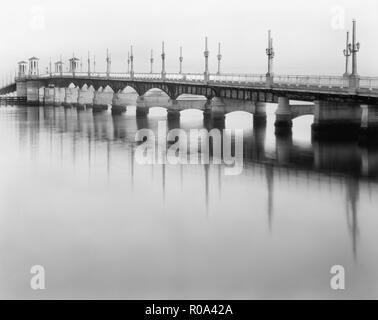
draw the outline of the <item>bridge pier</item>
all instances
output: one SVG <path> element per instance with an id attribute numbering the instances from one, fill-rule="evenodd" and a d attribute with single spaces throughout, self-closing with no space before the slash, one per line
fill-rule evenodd
<path id="1" fill-rule="evenodd" d="M 180 119 L 180 110 L 179 101 L 178 101 L 175 99 L 171 99 L 169 102 L 170 106 L 167 109 L 167 119 L 170 120 L 175 120 Z"/>
<path id="2" fill-rule="evenodd" d="M 203 112 L 205 122 L 207 123 L 206 127 L 211 127 L 224 128 L 225 126 L 225 121 L 226 107 L 223 99 L 221 98 L 215 97 L 212 99 L 208 99 L 205 105 L 205 108 Z"/>
<path id="3" fill-rule="evenodd" d="M 266 124 L 267 115 L 266 114 L 266 103 L 262 102 L 257 102 L 254 104 L 253 121 L 254 126 L 262 126 Z"/>
<path id="4" fill-rule="evenodd" d="M 108 109 L 108 105 L 110 105 L 112 104 L 113 96 L 114 93 L 110 91 L 100 90 L 94 92 L 93 109 L 93 111 L 101 111 L 106 110 Z"/>
<path id="5" fill-rule="evenodd" d="M 322 136 L 327 137 L 338 137 L 352 136 L 357 134 L 361 126 L 361 115 L 362 113 L 360 105 L 355 103 L 344 103 L 320 101 L 315 101 L 314 112 L 314 122 L 312 126 L 312 132 L 314 137 L 318 137 Z"/>
<path id="6" fill-rule="evenodd" d="M 30 105 L 37 106 L 40 104 L 39 97 L 39 89 L 41 85 L 40 82 L 36 81 L 28 81 L 26 82 L 27 96 L 27 105 Z"/>
<path id="7" fill-rule="evenodd" d="M 221 98 L 215 97 L 211 99 L 208 99 L 205 105 L 204 116 L 204 118 L 210 119 L 218 121 L 224 121 L 226 112 L 224 100 Z"/>
<path id="8" fill-rule="evenodd" d="M 276 140 L 276 158 L 278 162 L 278 163 L 283 165 L 289 163 L 290 163 L 292 149 L 293 147 L 293 143 L 292 134 L 291 132 L 285 135 L 277 135 Z"/>
<path id="9" fill-rule="evenodd" d="M 146 104 L 144 96 L 138 96 L 136 102 L 136 113 L 137 117 L 141 116 L 145 116 L 148 115 L 149 111 L 149 109 Z"/>
<path id="10" fill-rule="evenodd" d="M 53 105 L 54 103 L 54 91 L 55 93 L 54 87 L 45 87 L 44 90 L 44 105 Z"/>
<path id="11" fill-rule="evenodd" d="M 126 109 L 126 104 L 123 102 L 121 98 L 123 94 L 119 92 L 113 94 L 112 105 L 112 110 L 111 108 L 112 113 L 118 113 L 126 112 L 127 108 Z"/>
<path id="12" fill-rule="evenodd" d="M 378 105 L 362 105 L 361 108 L 362 108 L 361 127 L 361 133 L 364 135 L 374 135 L 374 136 L 378 135 Z"/>
<path id="13" fill-rule="evenodd" d="M 54 105 L 56 106 L 60 106 L 63 102 L 64 104 L 65 96 L 65 88 L 55 87 L 54 88 Z"/>
<path id="14" fill-rule="evenodd" d="M 83 88 L 78 90 L 78 97 L 77 108 L 82 109 L 87 108 L 91 108 L 93 104 L 94 96 L 94 90 L 92 90 L 89 88 Z"/>
<path id="15" fill-rule="evenodd" d="M 66 108 L 71 108 L 72 106 L 76 106 L 78 101 L 78 93 L 79 89 L 75 87 L 67 87 L 69 88 L 65 88 L 65 95 L 64 102 L 61 104 Z"/>
<path id="16" fill-rule="evenodd" d="M 275 115 L 276 113 L 276 118 L 275 125 L 276 131 L 275 129 L 276 134 L 286 133 L 291 132 L 292 124 L 292 117 L 289 99 L 286 97 L 279 97 L 278 100 L 278 105 Z"/>

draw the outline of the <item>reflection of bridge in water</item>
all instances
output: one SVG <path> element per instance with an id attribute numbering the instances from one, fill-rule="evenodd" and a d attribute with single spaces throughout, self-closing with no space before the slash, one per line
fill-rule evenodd
<path id="1" fill-rule="evenodd" d="M 268 227 L 273 233 L 274 229 L 274 186 L 277 180 L 300 181 L 321 186 L 329 184 L 330 188 L 336 184 L 345 192 L 345 203 L 347 224 L 352 240 L 352 246 L 355 257 L 357 250 L 358 222 L 357 217 L 359 195 L 361 182 L 371 188 L 370 181 L 376 183 L 378 176 L 378 149 L 368 145 L 362 147 L 356 142 L 334 142 L 312 141 L 312 147 L 303 147 L 294 145 L 291 135 L 276 137 L 274 153 L 266 149 L 266 126 L 254 126 L 252 135 L 245 138 L 244 144 L 244 165 L 248 170 L 252 170 L 265 181 L 267 190 L 266 206 Z M 18 115 L 20 122 L 20 140 L 28 134 L 34 142 L 38 142 L 38 135 L 41 129 L 50 132 L 50 136 L 57 135 L 61 137 L 61 144 L 64 136 L 72 136 L 72 147 L 73 161 L 75 161 L 76 142 L 80 136 L 86 138 L 88 142 L 88 166 L 91 167 L 91 155 L 97 144 L 106 143 L 106 149 L 107 173 L 111 175 L 111 155 L 115 148 L 119 152 L 125 152 L 129 161 L 130 183 L 133 187 L 137 166 L 134 162 L 135 132 L 140 128 L 149 128 L 156 130 L 156 119 L 143 117 L 138 118 L 122 114 L 95 113 L 57 108 L 32 108 L 20 109 Z M 218 182 L 219 196 L 222 196 L 221 172 L 222 166 L 203 165 L 205 205 L 208 211 L 209 199 L 214 196 L 214 190 L 209 188 L 209 172 L 218 170 Z M 167 165 L 161 165 L 162 196 L 165 200 L 167 184 L 166 177 Z M 166 124 L 170 128 L 175 128 L 179 126 L 178 122 L 171 120 Z M 185 166 L 181 166 L 180 180 L 185 179 Z M 212 125 L 205 121 L 203 126 L 208 127 Z M 51 128 L 58 128 L 58 132 L 53 132 Z M 152 180 L 157 178 L 152 176 Z"/>

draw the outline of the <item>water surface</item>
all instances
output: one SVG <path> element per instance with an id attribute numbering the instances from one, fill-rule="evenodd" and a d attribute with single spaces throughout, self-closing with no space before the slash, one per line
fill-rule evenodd
<path id="1" fill-rule="evenodd" d="M 377 196 L 378 155 L 377 148 L 360 146 L 357 141 L 337 142 L 311 141 L 311 115 L 294 120 L 293 135 L 281 137 L 274 136 L 274 107 L 270 106 L 267 126 L 253 127 L 253 117 L 246 113 L 232 113 L 226 117 L 225 128 L 244 128 L 244 170 L 240 176 L 224 176 L 224 167 L 216 165 L 140 165 L 134 161 L 136 129 L 145 128 L 157 129 L 158 121 L 165 119 L 165 113 L 158 109 L 152 110 L 147 118 L 136 118 L 132 107 L 123 115 L 51 107 L 0 106 L 0 298 L 45 298 L 186 299 L 325 298 L 378 298 L 378 200 Z M 169 122 L 167 127 L 198 128 L 209 127 L 198 111 L 184 111 L 180 122 Z M 346 273 L 346 291 L 330 290 L 330 267 L 336 264 L 345 266 Z M 34 291 L 30 289 L 31 265 L 43 265 L 46 271 L 46 291 Z"/>

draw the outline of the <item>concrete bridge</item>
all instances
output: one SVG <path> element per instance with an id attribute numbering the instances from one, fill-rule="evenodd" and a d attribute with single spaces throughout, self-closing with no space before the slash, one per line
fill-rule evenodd
<path id="1" fill-rule="evenodd" d="M 207 82 L 202 75 L 188 75 L 170 74 L 164 79 L 158 79 L 155 74 L 118 74 L 74 75 L 65 73 L 18 77 L 15 84 L 7 87 L 16 89 L 18 97 L 25 97 L 28 105 L 63 105 L 67 107 L 90 108 L 94 110 L 104 110 L 111 106 L 113 112 L 124 112 L 128 105 L 136 105 L 138 115 L 147 115 L 151 106 L 147 102 L 154 97 L 156 105 L 167 108 L 169 118 L 179 118 L 181 111 L 187 108 L 181 97 L 188 94 L 204 97 L 204 104 L 199 103 L 197 108 L 204 112 L 204 116 L 221 122 L 227 113 L 235 111 L 245 111 L 253 114 L 256 121 L 262 121 L 266 118 L 265 103 L 277 103 L 276 124 L 277 129 L 286 129 L 291 127 L 293 118 L 312 113 L 315 117 L 313 128 L 314 132 L 328 132 L 355 131 L 360 128 L 371 132 L 378 130 L 378 78 L 376 87 L 360 87 L 352 91 L 343 77 L 318 77 L 317 81 L 312 77 L 295 77 L 274 76 L 271 83 L 267 83 L 266 76 L 238 75 L 211 75 Z M 302 104 L 292 104 L 291 101 L 311 101 L 314 105 Z M 154 89 L 162 90 L 160 94 L 153 93 Z M 369 84 L 374 82 L 369 78 Z"/>
<path id="2" fill-rule="evenodd" d="M 278 133 L 290 130 L 294 118 L 308 114 L 314 114 L 313 133 L 318 134 L 343 134 L 361 131 L 368 133 L 378 133 L 378 78 L 360 77 L 357 72 L 357 53 L 360 47 L 355 38 L 355 21 L 353 21 L 353 42 L 348 44 L 344 52 L 346 59 L 346 70 L 343 76 L 274 75 L 272 69 L 274 53 L 273 42 L 269 31 L 268 47 L 266 51 L 268 58 L 268 73 L 263 75 L 243 74 L 225 74 L 220 71 L 221 54 L 219 45 L 218 60 L 218 71 L 214 74 L 209 73 L 208 62 L 209 54 L 206 37 L 204 54 L 205 60 L 205 70 L 203 74 L 182 73 L 182 53 L 180 53 L 180 73 L 166 73 L 164 43 L 161 48 L 162 68 L 160 73 L 152 73 L 153 58 L 151 56 L 151 73 L 135 73 L 133 64 L 134 58 L 132 50 L 129 56 L 127 73 L 111 73 L 111 58 L 107 51 L 106 72 L 91 72 L 91 63 L 88 55 L 87 72 L 82 72 L 78 59 L 73 56 L 69 61 L 69 72 L 63 72 L 63 61 L 56 61 L 54 73 L 51 65 L 45 74 L 39 74 L 39 59 L 35 57 L 29 58 L 29 63 L 22 61 L 18 64 L 18 75 L 14 82 L 1 89 L 0 94 L 16 92 L 18 97 L 26 100 L 28 105 L 62 105 L 66 107 L 91 108 L 95 111 L 108 109 L 110 105 L 113 112 L 124 112 L 128 105 L 137 105 L 137 116 L 149 114 L 149 101 L 155 99 L 155 106 L 164 106 L 167 110 L 168 118 L 179 118 L 181 111 L 194 106 L 187 106 L 181 98 L 186 94 L 204 97 L 204 104 L 199 103 L 197 108 L 203 111 L 204 117 L 217 121 L 224 121 L 226 114 L 235 111 L 245 111 L 253 114 L 255 122 L 264 122 L 266 118 L 265 103 L 277 103 L 276 120 L 275 124 Z M 352 54 L 352 72 L 348 73 L 348 58 Z M 294 104 L 293 101 L 305 101 L 313 105 Z"/>

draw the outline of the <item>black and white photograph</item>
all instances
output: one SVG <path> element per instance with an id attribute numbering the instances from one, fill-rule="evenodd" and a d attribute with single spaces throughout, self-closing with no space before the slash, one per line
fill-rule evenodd
<path id="1" fill-rule="evenodd" d="M 0 300 L 72 300 L 145 301 L 136 318 L 162 316 L 166 319 L 213 315 L 224 319 L 237 315 L 235 301 L 284 300 L 377 300 L 378 294 L 378 2 L 374 0 L 137 0 L 16 0 L 1 2 L 0 15 L 1 49 L 0 64 Z M 169 301 L 182 301 L 177 306 Z"/>

